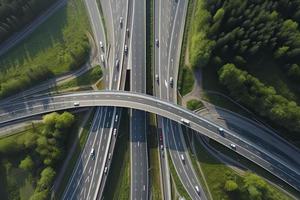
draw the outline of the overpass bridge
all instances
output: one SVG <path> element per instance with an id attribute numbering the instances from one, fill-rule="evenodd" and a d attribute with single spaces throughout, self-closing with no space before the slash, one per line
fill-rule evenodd
<path id="1" fill-rule="evenodd" d="M 17 101 L 1 105 L 0 112 L 0 127 L 8 123 L 34 116 L 51 112 L 82 107 L 107 106 L 122 107 L 141 110 L 157 114 L 182 124 L 230 148 L 231 144 L 235 144 L 236 148 L 233 150 L 262 167 L 288 184 L 300 192 L 300 162 L 298 155 L 291 155 L 287 152 L 283 152 L 283 156 L 258 146 L 238 136 L 231 131 L 220 126 L 198 115 L 191 111 L 171 102 L 165 101 L 153 96 L 137 93 L 121 91 L 99 91 L 101 92 L 88 91 L 69 94 L 64 94 L 52 96 L 34 96 L 30 98 Z M 225 131 L 220 135 L 220 127 Z"/>

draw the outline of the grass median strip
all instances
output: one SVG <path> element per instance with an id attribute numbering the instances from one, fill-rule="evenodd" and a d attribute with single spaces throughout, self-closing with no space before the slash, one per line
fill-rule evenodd
<path id="1" fill-rule="evenodd" d="M 175 186 L 180 196 L 185 198 L 185 200 L 191 200 L 190 196 L 189 195 L 183 185 L 177 173 L 174 165 L 171 159 L 170 154 L 168 151 L 168 159 L 170 171 L 171 175 L 173 178 Z"/>
<path id="2" fill-rule="evenodd" d="M 103 199 L 111 200 L 128 199 L 130 198 L 130 159 L 129 136 L 129 118 L 128 109 L 122 109 L 122 117 L 120 122 L 118 138 L 115 147 L 111 165 L 106 183 L 103 194 Z"/>
<path id="3" fill-rule="evenodd" d="M 213 199 L 211 195 L 204 176 L 203 175 L 201 171 L 201 167 L 196 155 L 192 152 L 194 152 L 192 149 L 192 143 L 193 131 L 190 130 L 185 127 L 183 127 L 183 133 L 185 141 L 186 141 L 188 152 L 189 153 L 192 165 L 200 182 L 201 186 L 203 189 L 207 198 L 212 200 Z"/>
<path id="4" fill-rule="evenodd" d="M 147 138 L 149 148 L 150 158 L 150 182 L 151 192 L 153 199 L 157 200 L 161 200 L 162 198 L 161 194 L 162 195 L 160 179 L 160 172 L 159 153 L 157 135 L 156 130 L 157 132 L 156 125 L 156 121 L 155 114 L 149 114 L 149 126 L 148 131 L 151 133 L 146 135 L 148 135 L 148 140 Z"/>

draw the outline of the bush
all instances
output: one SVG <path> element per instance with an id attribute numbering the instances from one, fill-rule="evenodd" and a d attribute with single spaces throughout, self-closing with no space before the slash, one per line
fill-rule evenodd
<path id="1" fill-rule="evenodd" d="M 187 103 L 187 108 L 190 110 L 196 110 L 205 106 L 203 105 L 202 101 L 194 99 L 191 100 L 190 99 Z"/>
<path id="2" fill-rule="evenodd" d="M 24 170 L 31 171 L 34 167 L 34 163 L 30 156 L 26 156 L 26 158 L 20 162 L 19 167 L 20 168 Z"/>
<path id="3" fill-rule="evenodd" d="M 35 190 L 33 195 L 31 196 L 30 200 L 45 200 L 49 198 L 50 194 L 50 190 L 52 186 L 53 181 L 56 173 L 55 172 L 51 167 L 47 167 L 41 172 L 41 176 L 37 184 L 37 186 Z"/>
<path id="4" fill-rule="evenodd" d="M 238 186 L 236 182 L 232 180 L 227 180 L 225 183 L 224 189 L 228 192 L 232 192 L 237 190 L 238 188 Z"/>

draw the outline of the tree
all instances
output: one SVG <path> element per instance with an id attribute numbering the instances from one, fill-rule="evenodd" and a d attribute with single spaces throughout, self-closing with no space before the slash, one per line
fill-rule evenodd
<path id="1" fill-rule="evenodd" d="M 52 167 L 47 167 L 40 173 L 41 177 L 38 182 L 37 185 L 37 189 L 40 191 L 47 189 L 49 189 L 51 186 L 53 181 L 56 174 Z"/>
<path id="2" fill-rule="evenodd" d="M 201 33 L 201 32 L 192 37 L 191 45 L 190 60 L 191 64 L 193 68 L 200 67 L 204 67 L 208 62 L 210 58 L 211 54 L 212 51 L 215 45 L 215 42 L 208 39 L 207 38 L 204 33 Z"/>
<path id="3" fill-rule="evenodd" d="M 287 46 L 283 46 L 279 48 L 275 51 L 274 56 L 276 59 L 282 58 L 282 57 L 286 55 L 286 54 L 289 49 L 289 47 Z"/>
<path id="4" fill-rule="evenodd" d="M 31 157 L 28 155 L 27 157 L 20 162 L 19 167 L 20 168 L 24 170 L 31 171 L 34 167 L 34 163 Z"/>
<path id="5" fill-rule="evenodd" d="M 43 116 L 43 122 L 46 126 L 50 127 L 54 127 L 57 121 L 57 119 L 59 116 L 59 114 L 55 112 L 48 114 Z"/>
<path id="6" fill-rule="evenodd" d="M 55 127 L 57 129 L 62 129 L 71 127 L 74 122 L 74 115 L 72 115 L 72 114 L 68 112 L 65 112 L 63 113 L 57 117 L 57 119 Z"/>
<path id="7" fill-rule="evenodd" d="M 238 186 L 236 182 L 232 180 L 227 180 L 225 183 L 224 189 L 228 192 L 232 192 L 237 190 L 238 188 Z"/>
<path id="8" fill-rule="evenodd" d="M 219 8 L 213 17 L 213 21 L 215 22 L 219 22 L 223 19 L 225 12 L 226 11 L 222 8 Z"/>

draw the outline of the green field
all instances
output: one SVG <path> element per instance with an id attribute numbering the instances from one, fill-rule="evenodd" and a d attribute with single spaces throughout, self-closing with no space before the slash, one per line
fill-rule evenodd
<path id="1" fill-rule="evenodd" d="M 192 70 L 188 63 L 186 63 L 186 56 L 188 56 L 187 51 L 189 39 L 189 37 L 191 34 L 190 28 L 192 24 L 193 19 L 192 21 L 194 6 L 194 0 L 190 0 L 188 4 L 188 7 L 186 19 L 185 28 L 183 36 L 180 59 L 179 68 L 178 78 L 178 82 L 177 87 L 182 97 L 192 91 L 194 84 L 195 80 L 194 79 L 194 75 Z"/>
<path id="2" fill-rule="evenodd" d="M 34 84 L 43 81 L 47 78 L 73 70 L 80 67 L 86 60 L 90 49 L 87 34 L 90 28 L 83 1 L 81 0 L 69 0 L 66 6 L 61 8 L 41 25 L 29 36 L 0 58 L 0 98 L 13 94 Z"/>
<path id="3" fill-rule="evenodd" d="M 241 186 L 243 182 L 244 175 L 239 174 L 229 167 L 217 160 L 207 152 L 201 144 L 196 139 L 194 140 L 197 154 L 198 161 L 200 164 L 211 193 L 213 198 L 213 199 L 234 200 L 240 197 L 240 198 L 245 199 L 245 195 L 237 193 L 233 195 L 225 191 L 224 187 L 226 180 L 233 180 Z M 269 187 L 273 194 L 277 195 L 278 199 L 292 199 L 283 193 L 275 187 L 267 183 L 267 187 Z"/>
<path id="4" fill-rule="evenodd" d="M 95 66 L 95 67 L 91 69 L 85 73 L 78 77 L 67 82 L 57 86 L 52 89 L 55 91 L 62 91 L 67 89 L 76 87 L 89 86 L 95 83 L 102 78 L 102 71 L 100 66 Z"/>

